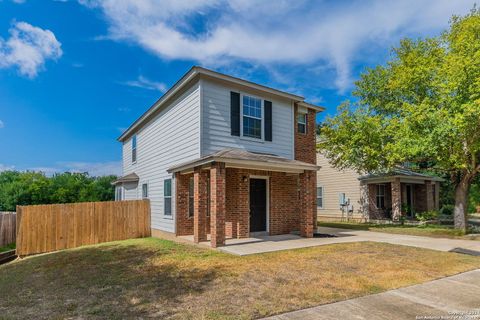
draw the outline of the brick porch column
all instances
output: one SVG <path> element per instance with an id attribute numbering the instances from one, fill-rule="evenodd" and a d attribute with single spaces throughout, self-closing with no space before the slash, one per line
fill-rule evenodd
<path id="1" fill-rule="evenodd" d="M 207 240 L 206 224 L 207 206 L 208 203 L 207 198 L 208 195 L 207 190 L 207 185 L 208 173 L 205 171 L 203 171 L 199 168 L 195 168 L 194 173 L 194 242 L 197 243 Z"/>
<path id="2" fill-rule="evenodd" d="M 313 237 L 314 227 L 313 223 L 316 206 L 315 199 L 316 195 L 315 184 L 316 186 L 315 176 L 313 171 L 307 171 L 304 173 L 300 174 L 300 180 L 299 178 L 300 188 L 300 236 L 309 238 Z"/>
<path id="3" fill-rule="evenodd" d="M 226 171 L 224 163 L 214 163 L 210 171 L 210 187 L 211 191 L 210 193 L 211 199 L 210 203 L 211 207 L 210 212 L 210 223 L 211 245 L 214 248 L 225 244 L 225 226 L 226 204 Z"/>
<path id="4" fill-rule="evenodd" d="M 392 207 L 392 220 L 395 221 L 399 221 L 400 218 L 402 213 L 401 210 L 401 187 L 400 178 L 395 178 L 391 183 L 391 187 Z"/>
<path id="5" fill-rule="evenodd" d="M 429 211 L 434 210 L 434 205 L 435 207 L 434 201 L 433 190 L 433 186 L 432 181 L 428 180 L 425 181 L 426 199 L 426 210 Z"/>

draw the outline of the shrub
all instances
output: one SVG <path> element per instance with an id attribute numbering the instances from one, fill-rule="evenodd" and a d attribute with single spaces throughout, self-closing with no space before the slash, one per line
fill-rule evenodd
<path id="1" fill-rule="evenodd" d="M 425 222 L 424 221 L 434 220 L 438 217 L 439 213 L 439 212 L 435 210 L 431 210 L 429 211 L 418 213 L 415 215 L 417 220 Z"/>
<path id="2" fill-rule="evenodd" d="M 440 210 L 440 214 L 443 216 L 452 216 L 454 212 L 454 205 L 449 204 L 444 204 Z"/>

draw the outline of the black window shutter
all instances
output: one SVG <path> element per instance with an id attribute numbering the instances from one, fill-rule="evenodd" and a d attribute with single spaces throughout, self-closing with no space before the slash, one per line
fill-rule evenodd
<path id="1" fill-rule="evenodd" d="M 265 141 L 272 141 L 272 102 L 270 101 L 266 101 L 265 99 L 264 104 L 264 109 L 265 123 L 264 128 L 265 132 L 264 133 Z"/>
<path id="2" fill-rule="evenodd" d="M 231 128 L 231 135 L 234 136 L 240 136 L 240 94 L 237 92 L 231 92 L 231 108 L 230 112 Z"/>

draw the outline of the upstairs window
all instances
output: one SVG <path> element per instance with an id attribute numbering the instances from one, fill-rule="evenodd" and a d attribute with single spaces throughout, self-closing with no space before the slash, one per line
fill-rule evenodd
<path id="1" fill-rule="evenodd" d="M 172 179 L 165 179 L 164 182 L 164 215 L 169 216 L 173 215 L 172 214 L 172 200 L 171 189 L 172 191 L 171 185 Z"/>
<path id="2" fill-rule="evenodd" d="M 378 185 L 377 186 L 376 201 L 376 205 L 378 209 L 384 209 L 385 207 L 385 185 L 381 184 L 380 184 Z"/>
<path id="3" fill-rule="evenodd" d="M 297 129 L 298 133 L 306 134 L 304 133 L 306 133 L 307 115 L 308 114 L 297 114 Z"/>
<path id="4" fill-rule="evenodd" d="M 242 110 L 243 121 L 242 119 L 243 127 L 243 136 L 258 139 L 262 139 L 262 100 L 258 98 L 253 97 L 244 95 L 242 101 Z"/>
<path id="5" fill-rule="evenodd" d="M 132 163 L 135 163 L 137 159 L 137 138 L 135 134 L 132 138 Z"/>

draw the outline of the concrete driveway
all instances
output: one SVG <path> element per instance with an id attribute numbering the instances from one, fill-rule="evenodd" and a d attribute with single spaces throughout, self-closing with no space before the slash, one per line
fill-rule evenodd
<path id="1" fill-rule="evenodd" d="M 267 319 L 275 320 L 300 319 L 304 320 L 343 319 L 359 319 L 378 320 L 389 319 L 393 320 L 414 319 L 480 319 L 480 269 L 441 279 L 421 284 L 354 299 L 344 301 L 297 311 L 272 317 Z"/>
<path id="2" fill-rule="evenodd" d="M 459 248 L 480 253 L 480 241 L 439 238 L 392 234 L 377 232 L 358 230 L 340 229 L 336 228 L 318 227 L 318 233 L 335 235 L 337 237 L 329 238 L 302 238 L 295 235 L 261 236 L 244 239 L 231 239 L 226 241 L 226 245 L 219 248 L 219 250 L 236 255 L 245 255 L 309 247 L 339 243 L 366 241 L 381 242 L 393 244 L 417 247 L 441 251 L 451 251 Z"/>

